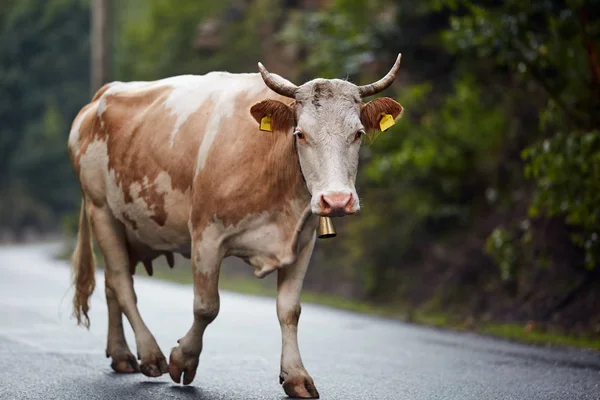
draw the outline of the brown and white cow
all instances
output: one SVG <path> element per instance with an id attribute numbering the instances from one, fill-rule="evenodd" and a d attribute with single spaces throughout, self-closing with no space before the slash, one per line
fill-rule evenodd
<path id="1" fill-rule="evenodd" d="M 254 267 L 257 277 L 278 271 L 277 313 L 283 337 L 280 380 L 287 395 L 314 399 L 319 396 L 312 379 L 302 364 L 297 341 L 301 288 L 314 246 L 318 216 L 343 216 L 360 210 L 355 185 L 360 144 L 366 132 L 380 129 L 382 114 L 398 118 L 403 107 L 391 98 L 378 98 L 365 104 L 362 99 L 384 90 L 393 82 L 400 66 L 400 55 L 387 76 L 370 85 L 358 86 L 343 80 L 316 79 L 297 86 L 259 65 L 260 74 L 233 74 L 216 71 L 202 76 L 179 76 L 152 82 L 111 83 L 104 86 L 74 120 L 67 145 L 83 192 L 77 247 L 73 255 L 75 293 L 74 313 L 79 323 L 88 326 L 88 299 L 95 287 L 92 231 L 105 259 L 106 296 L 109 314 L 107 352 L 115 372 L 140 372 L 152 378 L 168 372 L 175 382 L 192 383 L 198 366 L 204 330 L 219 313 L 218 279 L 221 262 L 227 256 L 238 256 Z M 169 365 L 137 309 L 132 275 L 136 264 L 142 261 L 151 272 L 151 260 L 165 254 L 171 265 L 174 251 L 192 259 L 194 283 L 193 325 L 170 354 Z M 134 330 L 140 366 L 129 349 L 123 333 L 122 312 Z M 260 130 L 259 126 L 265 115 L 270 117 L 272 131 Z"/>

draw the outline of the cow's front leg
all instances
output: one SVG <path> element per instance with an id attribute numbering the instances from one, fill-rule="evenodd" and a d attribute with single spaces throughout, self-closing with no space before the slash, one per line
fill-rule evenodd
<path id="1" fill-rule="evenodd" d="M 169 365 L 170 376 L 174 382 L 180 383 L 183 374 L 183 384 L 188 385 L 192 382 L 195 376 L 199 361 L 199 357 L 202 350 L 203 335 L 206 328 L 218 315 L 220 303 L 218 289 L 219 272 L 223 256 L 217 243 L 205 243 L 195 246 L 193 253 L 194 301 L 193 307 L 194 319 L 192 326 L 184 337 L 178 341 L 179 345 L 171 350 Z"/>
<path id="2" fill-rule="evenodd" d="M 300 253 L 297 261 L 294 265 L 278 270 L 277 312 L 282 334 L 282 347 L 280 377 L 280 381 L 287 395 L 291 397 L 308 398 L 319 398 L 319 394 L 314 384 L 313 380 L 304 367 L 299 350 L 297 336 L 298 323 L 301 311 L 300 298 L 303 282 L 314 247 L 315 237 L 309 243 Z"/>

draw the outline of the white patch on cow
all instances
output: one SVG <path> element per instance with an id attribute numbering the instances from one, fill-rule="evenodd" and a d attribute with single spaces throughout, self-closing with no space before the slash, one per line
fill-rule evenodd
<path id="1" fill-rule="evenodd" d="M 122 213 L 126 213 L 127 217 L 135 222 L 136 226 L 132 231 L 139 241 L 156 250 L 172 251 L 187 247 L 191 241 L 187 226 L 191 201 L 190 190 L 183 192 L 172 188 L 170 175 L 165 171 L 160 172 L 154 181 L 150 181 L 146 175 L 141 182 L 132 183 L 128 191 L 133 200 L 130 204 L 125 202 L 122 188 L 118 187 L 114 178 L 114 171 L 110 171 L 109 181 L 110 179 L 108 202 L 116 217 L 128 226 Z M 141 195 L 142 190 L 146 190 L 152 186 L 157 193 L 164 195 L 164 210 L 167 216 L 165 223 L 162 227 L 152 218 L 155 214 L 152 208 Z"/>
<path id="2" fill-rule="evenodd" d="M 105 97 L 103 95 L 98 101 L 97 113 L 98 117 L 101 117 L 108 107 L 108 105 Z"/>
<path id="3" fill-rule="evenodd" d="M 197 111 L 204 102 L 211 96 L 212 92 L 210 91 L 198 91 L 191 87 L 187 86 L 179 86 L 174 89 L 164 103 L 165 108 L 171 112 L 171 115 L 177 117 L 172 131 L 169 137 L 169 143 L 171 147 L 173 147 L 176 135 L 181 127 L 193 113 Z"/>
<path id="4" fill-rule="evenodd" d="M 154 81 L 113 82 L 103 95 L 97 112 L 99 116 L 105 112 L 107 105 L 104 97 L 122 93 L 133 93 L 161 87 L 169 87 L 173 89 L 165 101 L 164 106 L 176 119 L 172 130 L 169 136 L 169 145 L 173 147 L 178 132 L 188 119 L 205 104 L 209 101 L 214 105 L 213 110 L 207 121 L 203 138 L 199 148 L 196 169 L 196 174 L 204 168 L 209 153 L 220 126 L 222 119 L 233 116 L 236 97 L 242 94 L 253 95 L 267 88 L 258 73 L 239 74 L 233 74 L 225 72 L 212 72 L 205 75 L 182 75 Z"/>
<path id="5" fill-rule="evenodd" d="M 80 159 L 80 179 L 83 190 L 96 206 L 102 207 L 105 203 L 106 184 L 105 180 L 108 161 L 107 145 L 105 141 L 95 140 L 88 145 L 85 152 Z"/>
<path id="6" fill-rule="evenodd" d="M 213 143 L 218 133 L 222 120 L 233 116 L 235 109 L 235 104 L 236 96 L 243 94 L 251 95 L 257 93 L 266 88 L 259 74 L 240 74 L 218 73 L 211 73 L 197 78 L 195 82 L 197 91 L 206 93 L 205 99 L 210 99 L 214 104 L 213 111 L 209 118 L 205 128 L 204 135 L 198 151 L 197 162 L 195 176 L 204 168 Z M 251 77 L 255 79 L 248 79 Z"/>
<path id="7" fill-rule="evenodd" d="M 108 205 L 114 216 L 128 227 L 129 233 L 134 235 L 138 240 L 155 250 L 172 251 L 189 248 L 190 238 L 188 226 L 189 212 L 191 205 L 191 188 L 183 192 L 172 188 L 170 175 L 165 171 L 161 172 L 152 183 L 146 176 L 141 182 L 133 182 L 128 189 L 133 202 L 125 202 L 124 188 L 117 184 L 115 171 L 108 169 L 109 160 L 106 141 L 96 140 L 90 144 L 80 160 L 81 170 L 81 180 L 83 189 L 97 206 Z M 165 202 L 164 207 L 167 217 L 164 226 L 159 225 L 152 218 L 154 212 L 141 195 L 142 190 L 154 185 L 157 192 L 164 195 Z M 136 223 L 136 229 L 130 229 L 129 223 L 124 216 Z"/>
<path id="8" fill-rule="evenodd" d="M 309 190 L 312 195 L 311 205 L 314 213 L 321 213 L 321 196 L 337 193 L 349 194 L 354 198 L 353 212 L 359 211 L 360 206 L 355 184 L 359 158 L 360 140 L 354 140 L 356 132 L 363 128 L 360 118 L 360 106 L 358 102 L 359 96 L 357 87 L 349 82 L 338 80 L 315 79 L 299 87 L 296 99 L 301 105 L 298 109 L 298 128 L 305 133 L 310 146 L 303 143 L 298 143 L 298 154 L 302 172 Z M 320 95 L 314 91 L 316 86 L 320 88 Z"/>
<path id="9" fill-rule="evenodd" d="M 97 111 L 97 115 L 100 121 L 100 127 L 103 128 L 105 127 L 105 122 L 102 116 L 108 107 L 108 105 L 105 97 L 101 97 L 98 101 Z"/>
<path id="10" fill-rule="evenodd" d="M 134 92 L 137 90 L 144 90 L 155 86 L 159 86 L 161 81 L 137 81 L 125 82 L 115 81 L 110 84 L 108 89 L 104 92 L 103 97 L 120 93 L 127 92 Z"/>
<path id="11" fill-rule="evenodd" d="M 87 109 L 76 118 L 72 126 L 69 137 L 68 141 L 68 145 L 74 155 L 78 155 L 79 151 L 79 142 L 81 125 L 89 113 L 89 112 L 95 107 L 91 106 Z"/>
<path id="12" fill-rule="evenodd" d="M 120 83 L 117 89 L 109 90 L 109 94 L 123 90 L 150 89 L 154 87 L 172 87 L 172 91 L 164 102 L 164 106 L 176 119 L 169 137 L 170 146 L 174 146 L 175 138 L 183 125 L 208 99 L 234 99 L 235 95 L 239 93 L 239 89 L 250 89 L 254 86 L 260 89 L 266 88 L 257 74 L 232 74 L 224 72 L 212 72 L 205 75 L 198 76 L 194 75 L 182 75 L 151 82 L 140 82 Z M 233 104 L 228 104 L 221 100 L 219 104 L 229 108 L 225 110 L 214 108 L 225 115 L 233 110 Z M 252 84 L 248 86 L 248 77 L 254 77 Z"/>
<path id="13" fill-rule="evenodd" d="M 187 224 L 190 218 L 191 202 L 191 187 L 183 192 L 172 188 L 171 176 L 166 171 L 162 171 L 157 177 L 154 182 L 159 193 L 165 193 L 165 203 L 164 207 L 167 214 L 167 220 L 165 226 L 176 226 L 180 236 L 184 236 L 187 245 L 189 242 L 189 230 Z M 175 243 L 181 243 L 182 237 L 180 237 L 173 241 Z"/>

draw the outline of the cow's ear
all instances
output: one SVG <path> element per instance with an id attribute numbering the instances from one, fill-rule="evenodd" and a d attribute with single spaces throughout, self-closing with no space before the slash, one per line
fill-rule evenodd
<path id="1" fill-rule="evenodd" d="M 378 130 L 386 130 L 389 126 L 393 125 L 393 121 L 400 117 L 403 111 L 403 107 L 393 99 L 386 97 L 381 97 L 361 105 L 361 121 L 367 132 Z"/>
<path id="2" fill-rule="evenodd" d="M 255 104 L 251 107 L 250 112 L 253 117 L 257 122 L 262 130 L 269 131 L 284 131 L 286 132 L 294 128 L 295 121 L 293 108 L 290 106 L 276 100 L 268 99 Z"/>

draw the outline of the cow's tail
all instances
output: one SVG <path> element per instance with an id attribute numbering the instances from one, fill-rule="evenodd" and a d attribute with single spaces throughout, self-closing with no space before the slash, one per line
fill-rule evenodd
<path id="1" fill-rule="evenodd" d="M 73 315 L 76 317 L 78 325 L 82 325 L 89 329 L 90 323 L 88 315 L 89 307 L 89 299 L 95 288 L 95 260 L 93 250 L 92 238 L 88 216 L 86 210 L 85 197 L 83 197 L 80 214 L 79 228 L 76 247 L 72 257 L 73 275 L 73 280 L 75 291 L 73 302 Z"/>

